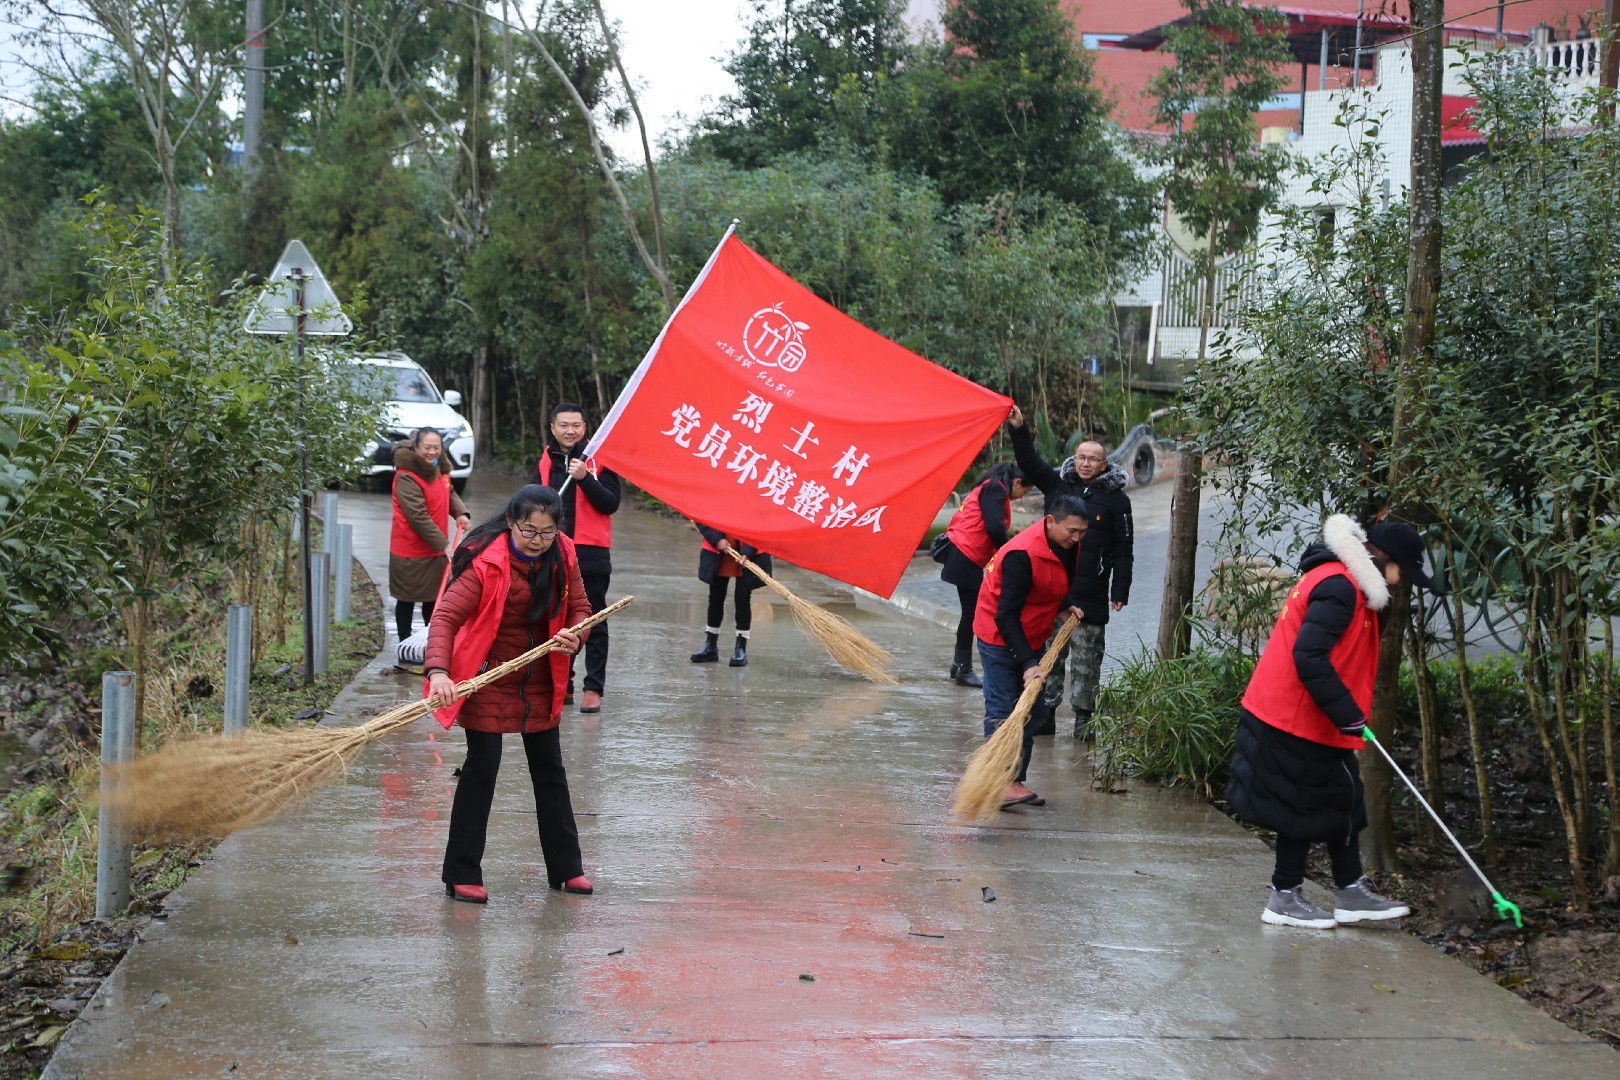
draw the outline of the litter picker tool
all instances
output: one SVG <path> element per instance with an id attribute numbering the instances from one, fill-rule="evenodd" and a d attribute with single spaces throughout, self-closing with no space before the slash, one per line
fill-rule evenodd
<path id="1" fill-rule="evenodd" d="M 899 682 L 886 669 L 892 658 L 889 653 L 864 635 L 845 619 L 797 596 L 734 547 L 728 547 L 728 553 L 775 593 L 785 599 L 796 621 L 818 641 L 834 661 L 878 684 L 894 685 Z"/>
<path id="2" fill-rule="evenodd" d="M 1048 675 L 1079 624 L 1080 616 L 1072 613 L 1053 636 L 1040 663 L 1043 679 L 1025 685 L 1011 713 L 972 757 L 957 788 L 952 817 L 960 824 L 969 824 L 989 816 L 1001 807 L 1006 787 L 1016 774 L 1022 753 L 1023 732 L 1034 705 L 1044 688 L 1044 678 Z"/>
<path id="3" fill-rule="evenodd" d="M 1524 925 L 1518 906 L 1506 899 L 1493 885 L 1411 780 L 1377 739 L 1370 728 L 1363 728 L 1363 737 L 1366 742 L 1376 747 L 1387 763 L 1402 780 L 1457 850 L 1469 867 L 1489 892 L 1499 918 L 1506 919 L 1511 918 L 1519 928 Z"/>
<path id="4" fill-rule="evenodd" d="M 113 787 L 104 797 L 120 816 L 121 826 L 137 834 L 169 838 L 223 835 L 264 822 L 295 805 L 344 772 L 356 755 L 372 741 L 402 729 L 435 708 L 425 697 L 398 706 L 356 727 L 253 728 L 232 736 L 214 735 L 174 743 L 112 769 Z M 530 651 L 456 685 L 458 698 L 467 696 L 558 648 L 555 636 Z M 627 607 L 634 598 L 627 596 L 568 629 L 574 632 L 584 631 Z"/>

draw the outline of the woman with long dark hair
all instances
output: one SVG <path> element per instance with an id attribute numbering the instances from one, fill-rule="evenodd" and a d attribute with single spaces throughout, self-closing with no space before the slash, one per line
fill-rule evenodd
<path id="1" fill-rule="evenodd" d="M 428 676 L 427 694 L 441 722 L 457 721 L 466 733 L 467 752 L 454 797 L 442 874 L 447 895 L 471 903 L 488 902 L 481 866 L 504 734 L 521 735 L 534 793 L 541 847 L 551 888 L 573 893 L 591 894 L 593 884 L 585 877 L 560 747 L 559 726 L 570 661 L 587 635 L 567 630 L 591 614 L 571 540 L 558 532 L 559 498 L 552 488 L 531 484 L 517 491 L 503 513 L 474 528 L 457 550 L 451 564 L 451 580 L 431 622 L 424 666 Z M 481 671 L 521 655 L 555 636 L 561 648 L 458 701 L 455 686 Z"/>
<path id="2" fill-rule="evenodd" d="M 982 681 L 973 671 L 972 660 L 974 645 L 973 623 L 985 566 L 996 551 L 1008 542 L 1011 531 L 1011 501 L 1022 497 L 1030 489 L 1020 468 L 1011 462 L 1001 462 L 992 467 L 966 496 L 947 528 L 941 579 L 957 588 L 961 613 L 957 629 L 950 677 L 960 686 L 981 687 Z"/>

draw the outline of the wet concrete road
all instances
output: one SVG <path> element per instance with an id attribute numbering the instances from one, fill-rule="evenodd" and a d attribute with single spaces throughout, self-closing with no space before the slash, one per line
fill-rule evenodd
<path id="1" fill-rule="evenodd" d="M 952 789 L 979 727 L 980 699 L 941 677 L 949 642 L 938 628 L 788 569 L 790 587 L 835 608 L 894 651 L 902 687 L 878 688 L 837 672 L 777 604 L 758 612 L 749 668 L 689 665 L 702 621 L 695 534 L 683 524 L 629 512 L 619 518 L 613 594 L 638 597 L 615 627 L 606 706 L 598 717 L 566 713 L 563 739 L 593 897 L 547 891 L 520 754 L 509 745 L 485 862 L 492 903 L 480 908 L 446 900 L 437 876 L 461 738 L 426 719 L 366 754 L 348 783 L 323 790 L 298 812 L 228 840 L 182 889 L 68 1033 L 46 1076 L 134 1079 L 184 1077 L 887 1077 L 1007 1075 L 1155 1077 L 1620 1077 L 1620 1059 L 1395 928 L 1316 933 L 1265 927 L 1258 919 L 1271 862 L 1264 846 L 1192 796 L 1142 787 L 1123 795 L 1094 794 L 1073 743 L 1039 739 L 1031 780 L 1050 806 L 1004 814 L 987 828 L 955 828 L 947 818 Z M 414 688 L 376 665 L 344 693 L 330 722 L 357 723 Z M 356 544 L 369 567 L 386 561 L 386 497 L 344 495 L 342 515 L 379 543 Z M 475 511 L 488 511 L 506 491 L 475 492 Z"/>

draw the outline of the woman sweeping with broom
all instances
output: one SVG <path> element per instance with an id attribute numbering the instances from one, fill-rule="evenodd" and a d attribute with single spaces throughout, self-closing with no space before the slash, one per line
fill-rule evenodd
<path id="1" fill-rule="evenodd" d="M 457 721 L 467 734 L 467 752 L 454 797 L 442 875 L 447 895 L 471 903 L 488 902 L 481 866 L 504 734 L 521 735 L 534 793 L 541 846 L 551 888 L 589 895 L 593 884 L 585 877 L 560 747 L 559 725 L 571 655 L 577 652 L 584 638 L 565 629 L 591 614 L 571 540 L 558 532 L 559 498 L 552 488 L 531 484 L 517 491 L 502 514 L 474 528 L 457 550 L 451 566 L 452 579 L 432 619 L 424 667 L 428 674 L 427 694 L 442 722 Z M 553 636 L 560 647 L 539 662 L 530 663 L 463 700 L 457 700 L 455 685 L 482 670 L 523 654 Z"/>
<path id="2" fill-rule="evenodd" d="M 738 553 L 751 560 L 767 575 L 772 569 L 771 557 L 750 545 L 732 541 L 721 532 L 706 525 L 694 522 L 702 538 L 698 576 L 709 588 L 704 645 L 688 659 L 694 663 L 715 663 L 720 657 L 718 646 L 728 584 L 735 579 L 735 623 L 737 636 L 729 665 L 735 667 L 747 666 L 747 651 L 751 628 L 751 593 L 761 582 L 737 560 L 727 555 L 735 545 Z"/>

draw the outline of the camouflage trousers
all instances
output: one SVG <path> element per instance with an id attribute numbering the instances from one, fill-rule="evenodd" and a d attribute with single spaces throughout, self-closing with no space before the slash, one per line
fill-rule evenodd
<path id="1" fill-rule="evenodd" d="M 1069 700 L 1077 715 L 1089 716 L 1094 709 L 1103 664 L 1105 643 L 1105 626 L 1081 622 L 1055 664 L 1051 675 L 1045 682 L 1042 697 L 1043 704 L 1055 713 L 1063 698 L 1065 662 L 1067 667 L 1070 690 Z M 1054 631 L 1063 621 L 1061 616 L 1054 622 Z"/>

